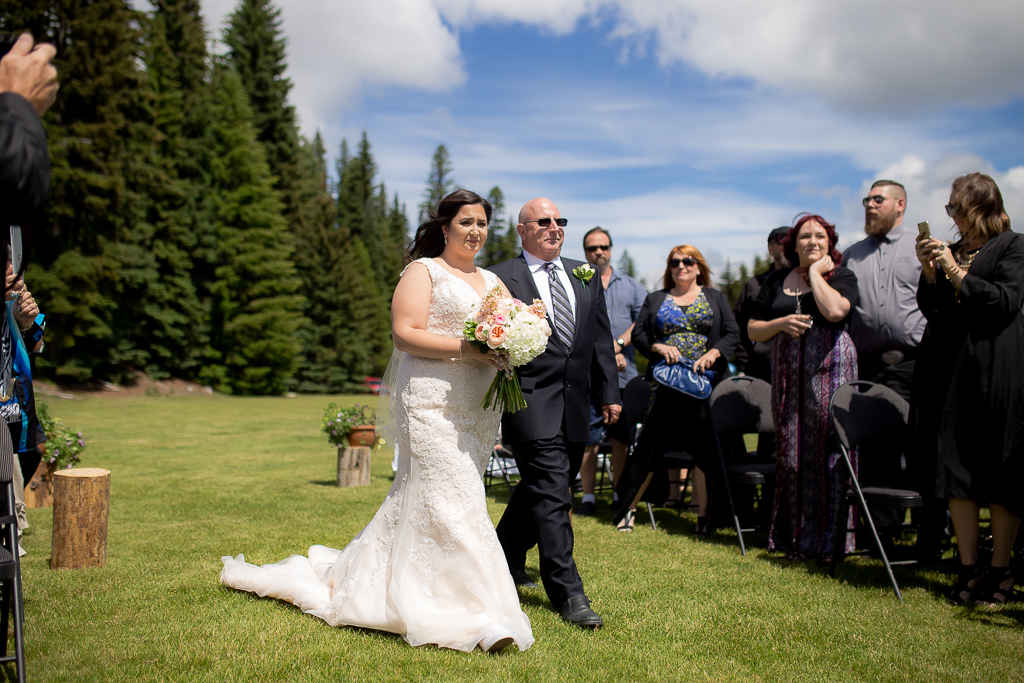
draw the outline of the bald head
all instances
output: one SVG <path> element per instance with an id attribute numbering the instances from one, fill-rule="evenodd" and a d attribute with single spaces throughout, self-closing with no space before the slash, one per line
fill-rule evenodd
<path id="1" fill-rule="evenodd" d="M 564 239 L 564 229 L 556 223 L 561 216 L 556 205 L 548 198 L 540 197 L 529 201 L 522 208 L 519 214 L 519 223 L 516 228 L 521 238 L 524 250 L 538 258 L 547 261 L 553 260 L 559 256 Z M 546 223 L 543 227 L 538 221 Z"/>

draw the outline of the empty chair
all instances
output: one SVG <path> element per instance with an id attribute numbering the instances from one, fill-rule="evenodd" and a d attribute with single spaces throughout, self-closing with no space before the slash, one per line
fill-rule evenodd
<path id="1" fill-rule="evenodd" d="M 916 491 L 885 487 L 861 487 L 850 458 L 850 452 L 857 449 L 903 442 L 906 436 L 909 407 L 906 401 L 886 386 L 864 381 L 856 381 L 842 385 L 832 396 L 829 412 L 837 437 L 844 466 L 837 498 L 838 504 L 851 504 L 860 509 L 869 528 L 897 598 L 902 601 L 901 593 L 870 512 L 872 507 L 894 507 L 903 509 L 924 506 L 923 497 Z M 830 572 L 833 576 L 843 553 L 842 546 L 834 541 Z M 845 533 L 845 516 L 837 514 L 833 539 Z"/>
<path id="2" fill-rule="evenodd" d="M 740 462 L 726 462 L 723 443 L 740 442 L 744 433 L 773 434 L 775 430 L 771 408 L 771 384 L 755 377 L 741 376 L 724 379 L 716 388 L 709 400 L 711 420 L 715 434 L 719 457 L 719 470 L 725 474 L 722 480 L 742 554 L 746 555 L 743 531 L 753 531 L 753 527 L 742 529 L 735 507 L 735 501 L 732 494 L 732 483 L 750 486 L 765 486 L 775 474 L 775 463 L 756 462 L 756 457 L 739 458 Z"/>

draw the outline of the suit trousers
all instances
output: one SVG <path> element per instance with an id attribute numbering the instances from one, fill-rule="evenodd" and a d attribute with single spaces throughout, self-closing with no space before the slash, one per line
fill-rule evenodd
<path id="1" fill-rule="evenodd" d="M 570 597 L 584 593 L 582 580 L 573 557 L 574 537 L 569 513 L 572 505 L 570 486 L 578 474 L 586 444 L 567 441 L 564 419 L 562 429 L 554 438 L 528 441 L 509 440 L 522 479 L 514 490 L 496 531 L 513 577 L 524 575 L 526 554 L 534 545 L 538 546 L 542 583 L 550 601 L 556 609 Z"/>

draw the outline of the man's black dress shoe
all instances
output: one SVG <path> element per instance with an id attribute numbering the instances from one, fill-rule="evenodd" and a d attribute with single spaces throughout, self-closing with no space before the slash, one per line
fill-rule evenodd
<path id="1" fill-rule="evenodd" d="M 534 589 L 539 588 L 538 584 L 531 580 L 524 570 L 519 572 L 511 572 L 515 586 L 530 589 Z"/>
<path id="2" fill-rule="evenodd" d="M 560 606 L 559 611 L 563 619 L 570 624 L 584 628 L 598 628 L 603 626 L 603 619 L 590 608 L 590 604 L 588 599 L 585 595 L 581 594 L 572 596 Z"/>
<path id="3" fill-rule="evenodd" d="M 586 501 L 581 503 L 579 510 L 579 514 L 582 516 L 594 516 L 596 513 L 596 502 Z"/>

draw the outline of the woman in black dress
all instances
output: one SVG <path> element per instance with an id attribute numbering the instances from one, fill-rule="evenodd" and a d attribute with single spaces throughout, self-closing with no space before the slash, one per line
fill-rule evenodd
<path id="1" fill-rule="evenodd" d="M 764 283 L 747 328 L 752 341 L 772 341 L 772 412 L 776 427 L 777 451 L 776 489 L 767 549 L 785 551 L 789 557 L 813 557 L 831 553 L 837 492 L 835 470 L 840 457 L 828 411 L 832 394 L 842 384 L 857 379 L 857 357 L 848 329 L 852 310 L 859 297 L 855 273 L 840 265 L 843 258 L 836 248 L 838 239 L 834 226 L 819 216 L 803 214 L 785 239 L 784 252 L 793 268 L 775 271 Z M 854 534 L 849 533 L 839 541 L 847 553 L 853 550 Z M 852 508 L 842 509 L 850 527 L 853 521 Z M 850 454 L 856 468 L 856 452 Z"/>
<path id="2" fill-rule="evenodd" d="M 923 270 L 918 289 L 918 305 L 928 321 L 914 375 L 916 441 L 925 461 L 935 463 L 934 495 L 947 498 L 960 556 L 959 578 L 949 598 L 959 604 L 1006 602 L 1015 581 L 1008 563 L 1024 508 L 1024 355 L 1024 323 L 1020 314 L 1024 298 L 1024 236 L 1011 231 L 999 189 L 990 176 L 973 173 L 955 179 L 946 211 L 956 224 L 960 239 L 950 246 L 937 239 L 918 236 L 917 251 Z M 987 502 L 990 512 L 994 551 L 987 570 L 980 561 L 978 547 L 979 507 Z"/>
<path id="3" fill-rule="evenodd" d="M 670 251 L 663 280 L 664 289 L 647 295 L 632 331 L 632 341 L 636 349 L 651 360 L 646 379 L 652 380 L 652 367 L 662 359 L 668 364 L 685 363 L 696 372 L 715 371 L 714 385 L 728 373 L 728 361 L 739 342 L 739 330 L 726 296 L 712 287 L 711 272 L 700 252 L 691 245 L 680 245 Z M 614 519 L 621 531 L 631 529 L 636 505 L 649 484 L 662 454 L 669 450 L 685 450 L 695 458 L 694 497 L 698 503 L 698 532 L 707 532 L 708 497 L 704 473 L 710 468 L 715 449 L 707 401 L 693 398 L 666 386 L 654 384 L 651 406 L 637 445 L 616 488 L 621 503 Z"/>

